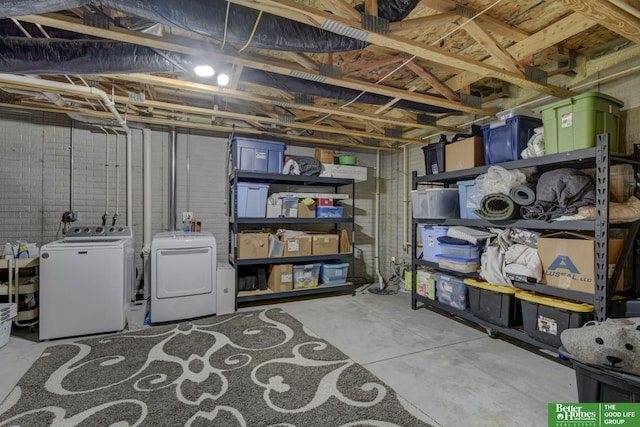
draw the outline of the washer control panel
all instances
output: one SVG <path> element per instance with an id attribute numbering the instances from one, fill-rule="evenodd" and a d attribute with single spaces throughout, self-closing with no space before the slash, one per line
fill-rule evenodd
<path id="1" fill-rule="evenodd" d="M 133 237 L 132 231 L 130 227 L 121 225 L 111 226 L 90 226 L 74 225 L 67 231 L 65 239 L 93 238 L 95 237 L 122 238 Z"/>

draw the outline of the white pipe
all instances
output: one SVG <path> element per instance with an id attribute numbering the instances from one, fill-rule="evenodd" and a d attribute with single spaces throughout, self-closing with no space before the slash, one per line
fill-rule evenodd
<path id="1" fill-rule="evenodd" d="M 375 263 L 375 271 L 378 278 L 379 284 L 379 288 L 382 289 L 384 288 L 384 281 L 380 272 L 379 238 L 380 238 L 380 193 L 379 195 L 380 188 L 380 150 L 377 150 L 376 163 L 376 174 L 375 205 L 375 229 L 374 233 L 375 237 L 374 248 L 375 253 L 374 257 Z"/>
<path id="2" fill-rule="evenodd" d="M 127 156 L 126 160 L 127 166 L 127 225 L 132 226 L 132 206 L 133 202 L 132 197 L 133 190 L 132 183 L 132 160 L 131 131 L 111 100 L 104 91 L 93 87 L 80 86 L 48 80 L 40 79 L 18 75 L 0 73 L 0 83 L 7 82 L 54 90 L 62 90 L 69 91 L 81 94 L 88 94 L 98 96 L 113 115 L 120 126 L 126 131 L 127 151 Z"/>
<path id="3" fill-rule="evenodd" d="M 407 247 L 406 243 L 408 239 L 408 185 L 407 183 L 409 174 L 408 173 L 408 166 L 407 145 L 402 146 L 403 152 L 403 205 L 403 250 L 406 251 Z"/>
<path id="4" fill-rule="evenodd" d="M 145 127 L 142 131 L 143 141 L 143 242 L 142 255 L 143 259 L 144 289 L 144 299 L 149 295 L 150 283 L 149 257 L 151 249 L 151 193 L 152 189 L 151 180 L 151 130 Z"/>
<path id="5" fill-rule="evenodd" d="M 120 148 L 119 150 L 120 142 L 120 134 L 112 126 L 111 130 L 115 133 L 116 137 L 116 149 L 115 154 L 116 158 L 115 161 L 116 183 L 116 203 L 114 215 L 113 219 L 114 225 L 119 215 L 119 210 L 120 188 Z"/>
<path id="6" fill-rule="evenodd" d="M 126 131 L 126 226 L 132 227 L 133 220 L 132 219 L 133 195 L 133 186 L 132 145 L 132 134 L 131 130 L 127 126 Z"/>
<path id="7" fill-rule="evenodd" d="M 103 225 L 106 225 L 106 220 L 109 210 L 109 135 L 107 131 L 104 127 L 99 127 L 104 131 L 105 135 L 105 177 L 106 181 L 105 190 L 105 211 L 104 216 Z"/>

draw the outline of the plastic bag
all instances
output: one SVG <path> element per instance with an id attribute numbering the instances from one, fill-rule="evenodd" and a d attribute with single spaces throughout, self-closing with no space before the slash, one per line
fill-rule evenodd
<path id="1" fill-rule="evenodd" d="M 525 149 L 521 153 L 521 158 L 526 159 L 540 157 L 545 155 L 544 135 L 544 127 L 539 127 L 534 129 L 534 134 L 529 140 Z"/>

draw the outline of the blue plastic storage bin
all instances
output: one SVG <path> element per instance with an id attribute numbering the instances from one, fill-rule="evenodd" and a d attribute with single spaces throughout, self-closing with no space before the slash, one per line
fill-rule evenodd
<path id="1" fill-rule="evenodd" d="M 316 218 L 341 218 L 343 215 L 343 206 L 316 206 Z"/>
<path id="2" fill-rule="evenodd" d="M 237 185 L 237 199 L 238 217 L 251 217 L 262 218 L 266 217 L 266 204 L 270 185 L 263 183 L 239 182 Z"/>
<path id="3" fill-rule="evenodd" d="M 440 273 L 434 273 L 436 284 L 436 300 L 452 307 L 462 310 L 467 310 L 469 306 L 468 290 L 463 278 L 451 276 Z"/>
<path id="4" fill-rule="evenodd" d="M 252 171 L 268 173 L 281 174 L 283 170 L 283 161 L 286 144 L 279 142 L 269 141 L 238 137 L 232 138 L 232 163 L 234 169 L 246 171 Z"/>
<path id="5" fill-rule="evenodd" d="M 448 227 L 446 226 L 441 226 L 419 225 L 422 229 L 423 260 L 438 263 L 437 255 L 441 254 L 441 250 L 437 238 L 447 235 Z"/>
<path id="6" fill-rule="evenodd" d="M 335 261 L 328 261 L 322 263 L 321 272 L 321 283 L 327 285 L 342 284 L 346 282 L 347 274 L 349 266 L 349 263 L 342 263 Z"/>
<path id="7" fill-rule="evenodd" d="M 520 153 L 525 149 L 530 138 L 533 136 L 535 128 L 542 126 L 542 120 L 536 118 L 524 116 L 515 116 L 502 121 L 497 121 L 482 126 L 484 142 L 485 162 L 487 165 L 516 160 L 521 159 Z"/>
<path id="8" fill-rule="evenodd" d="M 475 188 L 475 180 L 467 180 L 465 181 L 458 181 L 457 184 L 459 196 L 459 202 L 460 218 L 467 219 L 481 219 L 473 211 L 477 208 L 468 207 L 467 204 L 468 199 Z"/>

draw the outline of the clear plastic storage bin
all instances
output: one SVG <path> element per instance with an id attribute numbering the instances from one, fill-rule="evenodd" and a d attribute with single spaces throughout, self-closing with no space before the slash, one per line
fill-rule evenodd
<path id="1" fill-rule="evenodd" d="M 454 257 L 443 255 L 436 255 L 438 262 L 439 267 L 445 269 L 463 273 L 472 273 L 477 271 L 480 266 L 480 258 L 464 258 Z"/>
<path id="2" fill-rule="evenodd" d="M 453 244 L 439 243 L 440 249 L 442 255 L 454 257 L 467 259 L 472 258 L 474 259 L 480 256 L 479 250 L 480 252 L 479 246 L 475 245 L 459 245 Z"/>
<path id="3" fill-rule="evenodd" d="M 302 288 L 306 288 L 317 287 L 319 280 L 319 275 L 321 267 L 321 263 L 311 263 L 313 264 L 295 265 L 293 267 L 293 285 L 294 289 Z"/>
<path id="4" fill-rule="evenodd" d="M 349 263 L 343 263 L 327 261 L 322 263 L 321 272 L 321 280 L 322 284 L 328 285 L 341 284 L 346 282 Z"/>
<path id="5" fill-rule="evenodd" d="M 413 218 L 424 219 L 436 219 L 459 218 L 459 204 L 458 189 L 441 188 L 443 189 L 431 189 L 411 190 Z"/>
<path id="6" fill-rule="evenodd" d="M 441 254 L 441 250 L 437 237 L 447 236 L 448 226 L 438 226 L 420 225 L 422 232 L 423 258 L 426 261 L 434 262 L 434 263 L 438 262 L 437 255 Z"/>
<path id="7" fill-rule="evenodd" d="M 234 187 L 232 191 L 237 191 L 237 217 L 251 217 L 262 218 L 266 217 L 266 212 L 268 192 L 270 185 L 263 183 L 240 182 L 236 185 L 237 189 Z"/>

